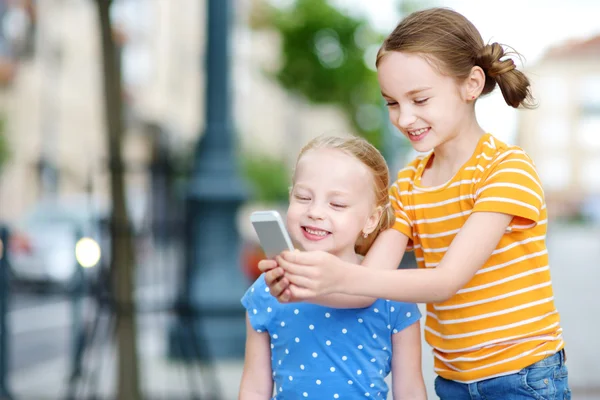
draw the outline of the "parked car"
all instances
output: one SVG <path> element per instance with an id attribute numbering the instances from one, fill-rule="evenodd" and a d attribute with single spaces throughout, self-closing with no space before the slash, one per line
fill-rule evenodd
<path id="1" fill-rule="evenodd" d="M 99 224 L 100 214 L 99 207 L 85 197 L 75 197 L 67 199 L 58 199 L 50 198 L 39 201 L 26 214 L 11 230 L 11 236 L 9 244 L 9 261 L 13 278 L 19 282 L 67 286 L 72 283 L 80 266 L 76 256 L 76 247 L 79 240 L 84 237 L 90 239 L 85 242 L 100 251 L 98 263 L 102 258 L 102 249 L 105 245 L 106 240 L 102 238 Z M 92 268 L 87 268 L 86 274 L 92 273 Z M 90 266 L 88 261 L 86 265 Z"/>
<path id="2" fill-rule="evenodd" d="M 18 282 L 67 287 L 73 282 L 79 267 L 86 277 L 92 277 L 99 272 L 95 264 L 91 266 L 84 262 L 88 268 L 82 268 L 76 257 L 76 249 L 78 241 L 86 237 L 87 253 L 95 248 L 100 252 L 99 266 L 106 266 L 110 259 L 111 245 L 109 223 L 112 208 L 108 199 L 101 200 L 84 195 L 76 195 L 62 198 L 47 198 L 39 201 L 11 228 L 10 252 L 9 261 L 13 278 Z M 150 246 L 146 236 L 147 197 L 142 193 L 131 191 L 127 197 L 127 205 L 132 231 L 137 238 L 135 244 L 141 248 L 140 253 L 145 254 Z"/>

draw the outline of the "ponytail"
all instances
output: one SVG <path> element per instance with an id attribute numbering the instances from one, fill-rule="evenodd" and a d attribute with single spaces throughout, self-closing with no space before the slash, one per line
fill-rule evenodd
<path id="1" fill-rule="evenodd" d="M 519 55 L 515 51 L 505 52 L 504 48 L 498 43 L 484 45 L 477 57 L 475 65 L 481 67 L 485 73 L 486 79 L 482 93 L 484 95 L 492 92 L 497 82 L 506 103 L 512 107 L 517 108 L 521 105 L 526 108 L 534 108 L 535 106 L 530 90 L 530 83 L 528 79 L 521 71 L 517 70 L 514 61 L 507 56 L 511 54 Z"/>

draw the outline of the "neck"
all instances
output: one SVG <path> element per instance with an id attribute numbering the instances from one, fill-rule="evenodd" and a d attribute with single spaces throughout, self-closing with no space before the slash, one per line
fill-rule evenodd
<path id="1" fill-rule="evenodd" d="M 442 170 L 456 172 L 469 160 L 476 148 L 481 137 L 485 132 L 474 119 L 473 124 L 465 128 L 454 137 L 434 149 L 434 158 L 433 163 Z"/>
<path id="2" fill-rule="evenodd" d="M 354 248 L 349 248 L 338 252 L 332 253 L 330 253 L 336 256 L 340 259 L 347 262 L 354 264 L 360 264 L 360 259 L 359 255 L 355 252 Z"/>

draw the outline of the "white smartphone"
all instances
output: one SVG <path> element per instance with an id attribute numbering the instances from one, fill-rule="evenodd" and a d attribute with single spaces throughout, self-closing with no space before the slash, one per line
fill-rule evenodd
<path id="1" fill-rule="evenodd" d="M 262 248 L 267 258 L 271 259 L 285 250 L 294 251 L 291 239 L 287 231 L 280 215 L 277 211 L 271 210 L 267 211 L 256 211 L 251 214 L 250 219 L 257 234 Z"/>

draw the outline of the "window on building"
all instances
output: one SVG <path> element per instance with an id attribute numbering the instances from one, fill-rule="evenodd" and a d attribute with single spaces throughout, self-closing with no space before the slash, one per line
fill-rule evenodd
<path id="1" fill-rule="evenodd" d="M 597 154 L 589 156 L 582 164 L 581 177 L 581 182 L 582 186 L 586 192 L 591 193 L 600 193 L 600 155 Z"/>
<path id="2" fill-rule="evenodd" d="M 565 108 L 569 103 L 569 86 L 567 81 L 564 77 L 553 75 L 549 75 L 540 77 L 538 85 L 539 89 L 539 99 L 540 107 L 544 108 L 548 107 L 553 108 Z"/>
<path id="3" fill-rule="evenodd" d="M 570 158 L 567 155 L 553 156 L 546 155 L 548 156 L 543 157 L 536 162 L 537 167 L 540 178 L 545 189 L 553 191 L 566 189 L 569 185 L 572 178 L 572 166 Z"/>
<path id="4" fill-rule="evenodd" d="M 581 148 L 589 151 L 600 150 L 600 112 L 597 113 L 584 115 L 580 118 L 578 131 L 576 136 L 581 146 Z"/>
<path id="5" fill-rule="evenodd" d="M 115 26 L 119 29 L 124 41 L 121 54 L 122 60 L 122 68 L 123 80 L 126 87 L 131 88 L 138 88 L 149 84 L 155 70 L 155 66 L 152 62 L 151 45 L 152 47 L 148 33 L 161 27 L 152 25 L 156 21 L 153 6 L 150 2 L 140 1 L 127 1 L 121 0 L 115 2 L 111 11 Z"/>
<path id="6" fill-rule="evenodd" d="M 585 114 L 593 113 L 594 114 L 600 114 L 600 75 L 593 75 L 581 78 L 580 83 L 580 98 L 581 106 Z"/>
<path id="7" fill-rule="evenodd" d="M 560 147 L 565 146 L 568 144 L 570 136 L 569 121 L 566 114 L 560 113 L 556 113 L 556 114 L 540 119 L 538 123 L 538 131 L 539 143 L 549 147 Z"/>

